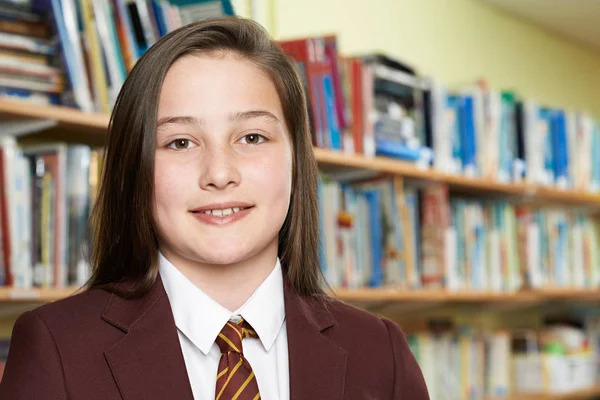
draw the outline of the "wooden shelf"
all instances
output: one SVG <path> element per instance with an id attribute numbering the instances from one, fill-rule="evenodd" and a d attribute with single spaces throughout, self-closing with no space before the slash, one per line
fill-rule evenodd
<path id="1" fill-rule="evenodd" d="M 353 289 L 338 288 L 329 293 L 333 296 L 346 302 L 379 303 L 385 302 L 390 303 L 463 303 L 526 303 L 552 301 L 578 300 L 589 301 L 600 301 L 600 290 L 554 289 L 545 289 L 537 291 L 526 290 L 513 293 L 487 292 L 454 292 L 442 290 L 430 290 L 408 291 L 403 290 L 367 288 Z M 38 288 L 24 289 L 0 287 L 0 302 L 36 301 L 43 302 L 55 301 L 69 296 L 78 291 L 79 287 L 69 287 L 60 289 L 52 288 Z"/>
<path id="2" fill-rule="evenodd" d="M 440 290 L 436 291 L 425 290 L 423 291 L 401 291 L 390 289 L 374 289 L 367 288 L 363 289 L 340 289 L 334 290 L 333 295 L 337 298 L 349 302 L 424 302 L 439 303 L 450 302 L 471 303 L 494 302 L 523 302 L 538 301 L 540 298 L 538 294 L 530 292 L 521 292 L 508 294 L 504 293 L 474 292 L 452 292 Z"/>
<path id="3" fill-rule="evenodd" d="M 77 131 L 82 135 L 106 135 L 107 128 L 109 123 L 109 115 L 94 113 L 86 113 L 74 108 L 59 106 L 53 106 L 33 105 L 23 101 L 13 100 L 0 100 L 0 120 L 24 120 L 28 119 L 43 120 L 53 120 L 57 122 L 59 128 L 66 129 L 70 131 Z"/>
<path id="4" fill-rule="evenodd" d="M 521 183 L 515 184 L 506 184 L 479 178 L 470 178 L 448 174 L 438 171 L 419 168 L 407 161 L 384 157 L 366 157 L 359 155 L 348 155 L 342 152 L 318 148 L 314 148 L 315 156 L 320 166 L 355 170 L 359 169 L 382 173 L 393 174 L 416 180 L 447 183 L 455 191 L 479 195 L 495 195 L 510 196 L 538 203 L 553 203 L 600 208 L 600 194 L 563 190 Z M 110 119 L 109 115 L 96 113 L 85 113 L 73 108 L 61 106 L 41 106 L 15 100 L 0 100 L 0 120 L 52 120 L 57 122 L 57 126 L 51 129 L 50 135 L 44 136 L 44 131 L 39 136 L 81 142 L 97 145 L 103 142 Z"/>
<path id="5" fill-rule="evenodd" d="M 75 287 L 71 287 L 59 289 L 53 288 L 40 288 L 24 289 L 0 287 L 0 302 L 51 302 L 65 298 L 75 293 L 79 288 Z"/>
<path id="6" fill-rule="evenodd" d="M 528 290 L 510 293 L 476 291 L 468 292 L 454 292 L 442 290 L 405 291 L 389 289 L 362 288 L 364 289 L 334 289 L 332 295 L 339 299 L 347 302 L 366 303 L 407 303 L 411 302 L 420 303 L 499 303 L 537 303 L 569 300 L 578 301 L 600 301 L 600 290 L 558 289 Z"/>
<path id="7" fill-rule="evenodd" d="M 447 183 L 453 190 L 466 193 L 479 194 L 492 194 L 517 197 L 527 200 L 543 203 L 556 203 L 585 206 L 600 207 L 600 194 L 565 190 L 522 183 L 501 183 L 479 178 L 470 178 L 448 174 L 434 170 L 418 168 L 410 162 L 384 157 L 367 157 L 359 155 L 349 155 L 338 151 L 316 148 L 314 150 L 315 156 L 320 165 L 338 167 L 357 168 L 398 175 L 408 178 L 425 181 Z"/>
<path id="8" fill-rule="evenodd" d="M 509 397 L 503 399 L 510 400 L 585 400 L 596 396 L 596 397 L 600 396 L 600 386 L 593 388 L 575 392 L 560 394 L 547 394 L 525 395 L 513 395 Z M 494 398 L 488 400 L 502 400 Z"/>

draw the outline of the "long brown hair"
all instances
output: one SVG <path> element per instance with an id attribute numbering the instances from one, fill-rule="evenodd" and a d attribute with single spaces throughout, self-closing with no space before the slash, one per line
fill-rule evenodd
<path id="1" fill-rule="evenodd" d="M 128 297 L 141 297 L 150 290 L 158 275 L 158 245 L 154 227 L 153 207 L 155 139 L 158 101 L 163 80 L 170 66 L 180 57 L 190 54 L 215 54 L 233 52 L 250 61 L 268 75 L 276 86 L 291 139 L 293 155 L 292 191 L 288 213 L 279 234 L 278 254 L 287 280 L 299 294 L 322 294 L 323 281 L 319 261 L 317 185 L 318 169 L 312 150 L 305 96 L 295 61 L 284 53 L 261 26 L 253 21 L 235 17 L 206 20 L 185 26 L 168 34 L 155 44 L 138 60 L 121 89 L 112 113 L 108 131 L 102 177 L 98 197 L 90 218 L 91 238 L 89 261 L 92 267 L 92 275 L 85 287 L 89 290 L 99 288 Z M 124 281 L 133 283 L 126 292 L 117 284 Z"/>

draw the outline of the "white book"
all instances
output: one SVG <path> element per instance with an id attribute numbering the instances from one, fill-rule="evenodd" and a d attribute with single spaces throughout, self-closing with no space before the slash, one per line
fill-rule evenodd
<path id="1" fill-rule="evenodd" d="M 544 182 L 544 167 L 543 150 L 545 147 L 545 142 L 539 132 L 540 127 L 539 122 L 539 108 L 538 104 L 528 99 L 524 104 L 524 127 L 525 155 L 527 166 L 527 182 L 539 184 Z"/>
<path id="2" fill-rule="evenodd" d="M 4 166 L 4 193 L 7 206 L 8 225 L 9 225 L 8 233 L 10 242 L 10 250 L 8 264 L 11 270 L 13 277 L 14 287 L 23 288 L 29 287 L 22 274 L 16 261 L 18 259 L 19 249 L 18 238 L 19 234 L 18 227 L 17 208 L 15 167 L 18 149 L 15 138 L 11 136 L 4 136 L 0 135 L 0 145 L 3 149 Z"/>
<path id="3" fill-rule="evenodd" d="M 28 160 L 19 153 L 16 153 L 14 169 L 15 187 L 15 197 L 16 225 L 17 235 L 16 239 L 17 251 L 14 261 L 14 266 L 19 275 L 19 279 L 22 283 L 23 287 L 31 287 L 32 283 L 32 271 L 31 267 L 32 261 L 32 233 L 31 226 L 32 220 L 31 211 L 31 181 Z"/>
<path id="4" fill-rule="evenodd" d="M 94 107 L 90 90 L 88 85 L 86 67 L 84 59 L 78 24 L 77 11 L 76 12 L 75 0 L 52 0 L 53 5 L 53 9 L 62 9 L 62 15 L 54 18 L 61 18 L 64 25 L 69 42 L 69 45 L 64 47 L 72 49 L 69 54 L 65 54 L 65 57 L 71 57 L 70 62 L 74 69 L 69 72 L 73 77 L 72 87 L 77 103 L 82 110 L 86 112 L 92 112 Z"/>
<path id="5" fill-rule="evenodd" d="M 585 249 L 584 248 L 584 226 L 577 220 L 572 224 L 571 235 L 571 241 L 572 245 L 571 252 L 572 257 L 566 262 L 570 265 L 572 261 L 573 268 L 572 285 L 578 288 L 582 288 L 586 287 L 590 277 L 586 277 L 585 269 L 584 256 Z"/>
<path id="6" fill-rule="evenodd" d="M 434 167 L 441 171 L 453 173 L 458 172 L 454 166 L 452 150 L 453 150 L 453 134 L 452 130 L 453 126 L 452 121 L 453 114 L 447 113 L 447 89 L 438 81 L 430 78 L 431 108 L 431 114 L 434 160 Z"/>
<path id="7" fill-rule="evenodd" d="M 503 287 L 502 267 L 501 246 L 501 235 L 498 229 L 492 229 L 489 233 L 489 270 L 490 274 L 489 279 L 489 286 L 490 290 L 495 292 L 502 291 Z"/>
<path id="8" fill-rule="evenodd" d="M 487 390 L 486 397 L 495 398 L 505 398 L 509 394 L 510 386 L 511 358 L 511 336 L 509 331 L 498 331 L 487 336 L 487 340 L 489 347 L 489 351 L 487 359 Z"/>
<path id="9" fill-rule="evenodd" d="M 365 157 L 374 157 L 376 153 L 376 147 L 374 131 L 374 124 L 376 119 L 376 115 L 374 107 L 374 76 L 373 67 L 365 64 L 363 68 L 362 82 L 363 90 L 364 128 L 363 137 L 363 149 Z"/>
<path id="10" fill-rule="evenodd" d="M 505 182 L 509 180 L 509 176 L 497 175 L 500 168 L 499 162 L 500 154 L 500 148 L 505 144 L 500 142 L 500 136 L 502 109 L 501 93 L 496 90 L 490 90 L 486 93 L 485 110 L 485 122 L 483 126 L 486 131 L 484 141 L 478 141 L 481 145 L 481 158 L 482 176 L 489 179 L 499 180 Z"/>
<path id="11" fill-rule="evenodd" d="M 580 114 L 577 117 L 577 141 L 578 145 L 577 149 L 578 153 L 579 165 L 576 187 L 579 190 L 589 190 L 591 182 L 592 164 L 591 166 L 592 158 L 591 150 L 592 148 L 592 121 L 588 116 Z"/>
<path id="12" fill-rule="evenodd" d="M 541 267 L 541 263 L 542 261 L 540 251 L 540 230 L 537 223 L 533 222 L 529 226 L 527 230 L 527 257 L 528 269 L 530 276 L 532 287 L 538 289 L 543 287 L 546 283 L 546 277 L 542 274 Z"/>

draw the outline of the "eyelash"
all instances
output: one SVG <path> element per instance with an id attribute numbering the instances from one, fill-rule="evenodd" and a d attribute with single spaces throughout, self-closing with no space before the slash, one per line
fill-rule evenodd
<path id="1" fill-rule="evenodd" d="M 178 138 L 168 143 L 167 147 L 174 150 L 187 150 L 190 148 L 189 147 L 182 149 L 178 149 L 173 147 L 172 145 L 177 142 L 180 141 L 185 141 L 188 145 L 193 142 L 189 139 L 182 138 Z M 246 144 L 251 145 L 257 145 L 265 142 L 267 139 L 265 136 L 257 133 L 251 133 L 243 136 L 242 139 L 246 138 L 250 136 L 258 136 L 258 138 L 263 140 L 258 143 L 250 144 L 246 143 Z"/>

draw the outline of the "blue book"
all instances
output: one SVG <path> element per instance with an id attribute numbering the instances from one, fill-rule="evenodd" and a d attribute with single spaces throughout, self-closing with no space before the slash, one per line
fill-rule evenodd
<path id="1" fill-rule="evenodd" d="M 159 33 L 160 37 L 162 37 L 168 33 L 168 29 L 166 20 L 163 8 L 159 0 L 152 0 L 152 6 L 156 20 Z"/>
<path id="2" fill-rule="evenodd" d="M 564 112 L 561 110 L 554 110 L 551 112 L 552 126 L 551 124 L 553 155 L 554 155 L 553 160 L 555 182 L 560 183 L 564 182 L 565 186 L 568 182 L 568 147 L 566 127 L 566 120 Z"/>
<path id="3" fill-rule="evenodd" d="M 376 151 L 376 155 L 402 159 L 412 161 L 419 161 L 421 152 L 419 148 L 411 148 L 402 142 L 384 139 L 377 138 L 375 139 Z"/>
<path id="4" fill-rule="evenodd" d="M 330 141 L 330 148 L 336 150 L 342 150 L 342 139 L 337 117 L 337 112 L 336 108 L 333 84 L 331 74 L 327 73 L 324 74 L 322 79 L 325 111 L 325 116 L 328 122 Z"/>
<path id="5" fill-rule="evenodd" d="M 539 108 L 539 118 L 546 126 L 544 145 L 543 152 L 543 162 L 545 178 L 545 184 L 553 184 L 555 180 L 554 179 L 554 154 L 552 142 L 552 122 L 551 111 L 546 108 Z"/>
<path id="6" fill-rule="evenodd" d="M 462 171 L 462 147 L 460 118 L 461 114 L 461 110 L 460 101 L 457 96 L 447 96 L 447 106 L 453 110 L 455 117 L 452 125 L 450 129 L 452 136 L 452 158 L 455 164 L 458 168 L 458 171 Z"/>
<path id="7" fill-rule="evenodd" d="M 66 74 L 68 78 L 68 84 L 64 94 L 72 94 L 72 98 L 63 94 L 63 104 L 76 106 L 84 111 L 93 111 L 92 99 L 86 79 L 86 70 L 82 54 L 79 48 L 75 46 L 71 39 L 71 35 L 79 35 L 77 10 L 76 3 L 72 1 L 64 5 L 73 6 L 72 13 L 66 16 L 63 7 L 63 2 L 58 0 L 32 0 L 32 10 L 36 13 L 50 15 L 53 24 L 53 28 L 58 35 L 60 46 L 62 50 L 60 56 L 66 68 Z M 78 31 L 73 30 L 69 31 L 68 26 L 70 26 Z M 74 28 L 70 23 L 74 23 Z"/>
<path id="8" fill-rule="evenodd" d="M 234 15 L 234 9 L 231 0 L 168 0 L 169 3 L 177 6 L 184 7 L 192 6 L 200 4 L 215 3 L 220 3 L 222 9 L 223 15 Z"/>
<path id="9" fill-rule="evenodd" d="M 467 171 L 471 174 L 478 175 L 477 166 L 477 158 L 476 160 L 477 150 L 475 120 L 474 100 L 472 96 L 465 96 L 460 98 L 460 107 L 461 111 L 459 121 L 460 119 L 462 152 L 462 159 L 463 171 Z"/>
<path id="10" fill-rule="evenodd" d="M 569 228 L 565 219 L 561 217 L 557 224 L 558 236 L 555 265 L 556 283 L 560 286 L 567 286 L 568 284 L 566 275 L 565 270 L 567 267 L 567 257 L 568 247 L 569 237 L 568 239 Z"/>
<path id="11" fill-rule="evenodd" d="M 383 256 L 382 216 L 381 215 L 381 193 L 377 190 L 367 190 L 362 192 L 366 199 L 369 205 L 369 216 L 371 239 L 372 248 L 371 249 L 371 255 L 372 269 L 371 278 L 369 282 L 369 287 L 380 287 L 383 285 L 384 277 L 382 264 Z"/>
<path id="12" fill-rule="evenodd" d="M 413 286 L 420 287 L 421 270 L 420 266 L 421 256 L 420 252 L 421 246 L 420 214 L 419 199 L 419 195 L 417 189 L 408 187 L 404 191 L 406 204 L 409 209 L 413 238 L 413 247 L 412 252 L 414 256 L 413 263 L 417 280 Z"/>

